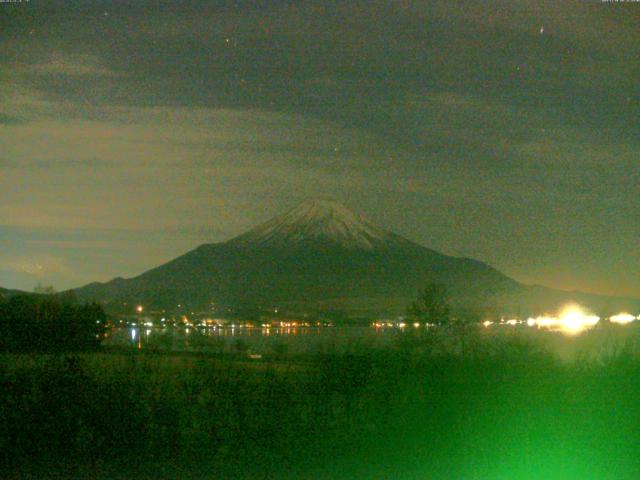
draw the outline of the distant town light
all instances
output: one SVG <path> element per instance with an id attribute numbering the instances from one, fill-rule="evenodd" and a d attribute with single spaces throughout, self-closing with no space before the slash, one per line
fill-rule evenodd
<path id="1" fill-rule="evenodd" d="M 620 324 L 627 324 L 632 322 L 637 319 L 636 318 L 636 317 L 632 315 L 625 312 L 626 313 L 622 313 L 612 316 L 609 318 L 610 322 Z"/>
<path id="2" fill-rule="evenodd" d="M 136 307 L 136 311 L 139 313 L 143 312 L 144 309 L 142 305 L 139 305 Z"/>

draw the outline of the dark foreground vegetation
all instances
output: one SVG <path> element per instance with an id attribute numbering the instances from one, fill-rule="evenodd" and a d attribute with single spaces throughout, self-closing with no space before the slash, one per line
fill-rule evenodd
<path id="1" fill-rule="evenodd" d="M 64 352 L 84 350 L 94 350 L 98 348 L 105 330 L 106 316 L 101 306 L 96 303 L 79 305 L 73 295 L 57 294 L 35 295 L 17 295 L 5 300 L 0 298 L 0 351 L 11 352 Z"/>
<path id="2" fill-rule="evenodd" d="M 478 341 L 463 354 L 437 353 L 429 336 L 407 337 L 398 345 L 382 351 L 355 347 L 350 354 L 323 354 L 305 361 L 253 362 L 193 355 L 172 355 L 152 353 L 10 354 L 0 355 L 0 478 L 218 479 L 261 478 L 277 479 L 640 479 L 640 359 L 632 349 L 597 362 L 565 364 L 521 339 Z"/>

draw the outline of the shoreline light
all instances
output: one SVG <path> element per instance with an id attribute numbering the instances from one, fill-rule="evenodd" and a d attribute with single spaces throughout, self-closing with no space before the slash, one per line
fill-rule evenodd
<path id="1" fill-rule="evenodd" d="M 612 323 L 620 324 L 622 325 L 630 323 L 637 319 L 636 318 L 636 317 L 632 315 L 625 312 L 610 317 L 609 320 Z"/>
<path id="2" fill-rule="evenodd" d="M 560 331 L 567 334 L 572 335 L 580 333 L 595 326 L 600 321 L 600 317 L 588 313 L 581 307 L 577 305 L 569 305 L 564 308 L 558 316 L 551 316 L 547 315 L 527 319 L 527 325 L 549 330 L 554 331 Z"/>

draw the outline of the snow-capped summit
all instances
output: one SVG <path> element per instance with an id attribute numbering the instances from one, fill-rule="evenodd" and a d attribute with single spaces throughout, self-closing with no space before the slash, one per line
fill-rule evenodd
<path id="1" fill-rule="evenodd" d="M 324 199 L 307 200 L 295 208 L 263 224 L 236 238 L 233 242 L 242 245 L 284 246 L 311 241 L 336 244 L 349 248 L 362 248 L 370 250 L 390 240 L 394 235 L 378 227 L 364 217 L 353 212 L 337 201 Z"/>

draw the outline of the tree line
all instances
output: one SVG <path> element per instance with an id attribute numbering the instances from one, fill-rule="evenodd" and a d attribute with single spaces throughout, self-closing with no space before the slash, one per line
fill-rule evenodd
<path id="1" fill-rule="evenodd" d="M 37 295 L 18 295 L 5 299 L 0 299 L 0 351 L 19 352 L 39 351 L 44 352 L 59 352 L 97 349 L 104 334 L 107 318 L 102 306 L 96 303 L 79 304 L 72 295 Z"/>

